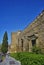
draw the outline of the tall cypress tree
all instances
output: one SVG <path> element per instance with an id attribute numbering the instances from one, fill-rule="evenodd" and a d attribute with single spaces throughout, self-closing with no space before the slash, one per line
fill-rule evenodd
<path id="1" fill-rule="evenodd" d="M 6 31 L 4 34 L 4 35 L 2 43 L 2 48 L 1 49 L 4 54 L 7 53 L 8 49 L 8 36 Z"/>

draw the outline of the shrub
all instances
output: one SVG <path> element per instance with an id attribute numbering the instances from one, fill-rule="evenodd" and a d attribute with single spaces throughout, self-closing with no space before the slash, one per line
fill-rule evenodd
<path id="1" fill-rule="evenodd" d="M 36 53 L 37 54 L 42 53 L 40 47 L 33 46 L 35 47 L 32 48 L 32 52 Z"/>
<path id="2" fill-rule="evenodd" d="M 21 62 L 21 65 L 44 65 L 44 55 L 40 54 L 34 54 L 27 52 L 23 52 L 21 53 L 11 54 L 12 57 L 15 58 Z"/>

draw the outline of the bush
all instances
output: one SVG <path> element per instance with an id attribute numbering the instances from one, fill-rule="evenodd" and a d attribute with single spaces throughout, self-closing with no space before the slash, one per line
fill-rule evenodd
<path id="1" fill-rule="evenodd" d="M 20 53 L 14 53 L 10 55 L 14 58 L 15 58 L 21 62 L 21 65 L 44 65 L 44 55 L 40 54 L 35 54 L 27 52 L 24 52 Z"/>
<path id="2" fill-rule="evenodd" d="M 35 46 L 32 48 L 32 52 L 33 52 L 37 54 L 42 53 L 40 48 Z"/>

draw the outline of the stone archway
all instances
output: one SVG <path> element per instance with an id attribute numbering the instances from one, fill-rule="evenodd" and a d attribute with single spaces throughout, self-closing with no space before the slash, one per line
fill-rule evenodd
<path id="1" fill-rule="evenodd" d="M 37 47 L 38 43 L 38 37 L 34 35 L 30 35 L 32 36 L 27 36 L 27 38 L 29 42 L 29 52 L 32 52 L 32 47 L 36 45 Z"/>

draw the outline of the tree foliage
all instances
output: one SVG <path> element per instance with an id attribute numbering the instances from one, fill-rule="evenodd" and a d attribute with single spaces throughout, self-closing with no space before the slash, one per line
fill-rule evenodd
<path id="1" fill-rule="evenodd" d="M 5 32 L 3 38 L 2 44 L 2 48 L 1 49 L 4 54 L 7 53 L 8 49 L 8 37 L 7 32 Z"/>

